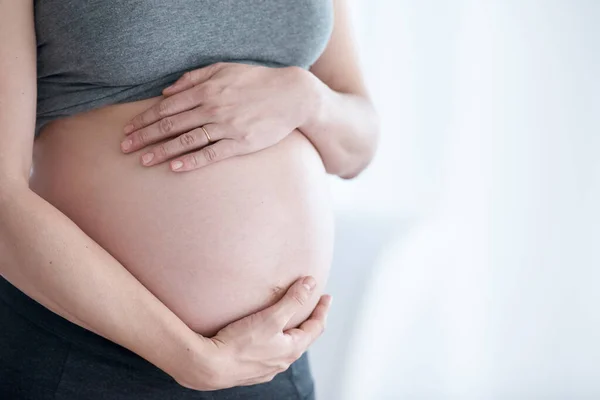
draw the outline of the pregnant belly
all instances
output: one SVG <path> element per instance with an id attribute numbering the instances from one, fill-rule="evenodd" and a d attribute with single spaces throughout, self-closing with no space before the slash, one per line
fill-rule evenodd
<path id="1" fill-rule="evenodd" d="M 84 231 L 117 259 L 143 284 L 195 331 L 209 336 L 227 324 L 272 304 L 297 277 L 310 274 L 317 279 L 317 294 L 321 292 L 327 278 L 332 252 L 333 228 L 325 171 L 317 152 L 303 135 L 295 131 L 277 145 L 260 152 L 223 161 L 196 171 L 181 173 L 171 172 L 166 164 L 149 168 L 140 166 L 138 153 L 127 155 L 120 153 L 119 144 L 123 137 L 122 127 L 127 120 L 156 102 L 159 97 L 138 102 L 111 106 L 50 123 L 44 128 L 34 146 L 34 166 L 30 182 L 31 188 L 73 220 Z M 319 298 L 316 294 L 289 323 L 288 327 L 295 326 L 307 317 Z"/>

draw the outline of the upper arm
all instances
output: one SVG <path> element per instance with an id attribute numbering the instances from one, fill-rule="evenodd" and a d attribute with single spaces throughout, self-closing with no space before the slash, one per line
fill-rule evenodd
<path id="1" fill-rule="evenodd" d="M 33 0 L 0 0 L 0 183 L 7 181 L 18 181 L 27 184 L 31 165 L 36 113 L 36 49 Z"/>
<path id="2" fill-rule="evenodd" d="M 352 29 L 348 4 L 348 0 L 332 0 L 334 5 L 334 22 L 333 31 L 326 47 L 324 51 L 316 62 L 311 66 L 310 71 L 322 81 L 335 91 L 359 95 L 364 97 L 368 97 L 367 91 L 361 71 Z"/>

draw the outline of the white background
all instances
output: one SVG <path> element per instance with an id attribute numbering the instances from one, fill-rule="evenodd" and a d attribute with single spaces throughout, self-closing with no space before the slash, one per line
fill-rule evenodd
<path id="1" fill-rule="evenodd" d="M 454 0 L 354 0 L 353 6 L 357 37 L 367 78 L 384 126 L 379 157 L 357 181 L 332 181 L 338 220 L 338 238 L 330 285 L 335 300 L 326 335 L 313 348 L 312 361 L 321 400 L 462 399 L 600 399 L 600 80 L 600 0 Z"/>

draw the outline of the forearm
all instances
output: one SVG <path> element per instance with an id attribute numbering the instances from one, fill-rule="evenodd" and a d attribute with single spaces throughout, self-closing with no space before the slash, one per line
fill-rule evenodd
<path id="1" fill-rule="evenodd" d="M 184 369 L 193 354 L 190 350 L 196 350 L 201 339 L 151 293 L 118 262 L 59 211 L 25 186 L 3 184 L 0 191 L 0 274 L 22 291 L 43 305 L 67 319 L 133 351 L 174 377 L 186 375 Z"/>
<path id="2" fill-rule="evenodd" d="M 314 76 L 307 78 L 313 81 L 306 84 L 310 88 L 307 92 L 311 98 L 314 108 L 305 123 L 299 127 L 301 131 L 313 144 L 320 154 L 328 173 L 334 174 L 344 178 L 352 178 L 358 175 L 370 162 L 374 156 L 378 141 L 379 131 L 378 117 L 369 99 L 364 96 L 334 91 Z"/>

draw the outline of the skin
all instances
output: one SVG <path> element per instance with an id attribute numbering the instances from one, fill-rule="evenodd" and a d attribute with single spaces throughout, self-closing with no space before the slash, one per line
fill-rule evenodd
<path id="1" fill-rule="evenodd" d="M 265 382 L 287 367 L 322 333 L 331 297 L 322 296 L 310 317 L 296 328 L 287 329 L 291 319 L 309 303 L 311 294 L 303 286 L 303 277 L 274 305 L 228 325 L 211 338 L 200 337 L 137 279 L 130 271 L 54 205 L 29 187 L 28 176 L 32 163 L 31 158 L 35 112 L 35 40 L 33 34 L 32 3 L 0 0 L 0 37 L 12 39 L 0 43 L 0 70 L 12 79 L 0 79 L 0 217 L 4 223 L 0 232 L 0 252 L 5 256 L 0 263 L 0 271 L 4 277 L 31 297 L 66 318 L 134 351 L 168 373 L 184 386 L 200 390 L 209 390 Z M 331 135 L 319 134 L 345 124 L 341 118 L 326 119 L 316 110 L 319 116 L 298 127 L 317 147 L 329 172 L 348 177 L 355 175 L 370 159 L 369 152 L 349 151 L 353 146 L 330 146 L 316 143 L 336 143 L 340 134 Z M 333 89 L 318 96 L 320 108 L 334 114 L 347 107 L 355 106 L 357 110 L 364 109 L 364 97 L 334 93 Z M 350 135 L 346 142 L 361 147 L 356 140 L 370 135 Z M 126 326 L 118 321 L 132 321 Z M 282 134 L 277 129 L 273 137 Z M 361 126 L 358 120 L 353 126 Z"/>
<path id="2" fill-rule="evenodd" d="M 273 68 L 241 64 L 220 63 L 188 72 L 162 93 L 167 97 L 127 122 L 123 130 L 127 136 L 120 145 L 125 154 L 144 149 L 139 161 L 146 166 L 152 166 L 170 160 L 171 170 L 178 172 L 191 171 L 226 159 L 259 151 L 279 142 L 295 129 L 299 129 L 317 148 L 328 172 L 344 178 L 353 178 L 367 166 L 373 157 L 378 139 L 378 122 L 361 74 L 353 44 L 346 1 L 334 1 L 335 22 L 333 32 L 327 47 L 316 63 L 307 71 L 297 67 Z M 201 126 L 209 133 L 208 138 Z"/>
<path id="3" fill-rule="evenodd" d="M 285 311 L 273 308 L 253 316 L 223 332 L 220 342 L 200 336 L 191 329 L 142 284 L 115 258 L 73 222 L 68 216 L 29 187 L 29 173 L 31 169 L 36 98 L 36 51 L 32 2 L 0 0 L 0 132 L 0 264 L 0 272 L 4 278 L 38 302 L 67 319 L 131 350 L 163 370 L 183 385 L 200 390 L 209 390 L 267 381 L 310 345 L 322 332 L 330 298 L 322 297 L 309 321 L 290 334 L 274 329 L 271 314 L 286 313 L 291 317 L 312 296 L 303 289 L 302 278 L 278 303 Z M 253 342 L 247 339 L 248 334 L 257 339 Z M 271 344 L 265 354 L 265 343 Z"/>
<path id="4" fill-rule="evenodd" d="M 328 180 L 318 153 L 302 133 L 294 132 L 276 145 L 257 153 L 232 158 L 189 174 L 173 174 L 165 163 L 149 169 L 139 165 L 137 157 L 124 157 L 118 147 L 124 122 L 161 98 L 152 98 L 137 102 L 114 105 L 53 122 L 45 126 L 34 146 L 34 168 L 29 188 L 59 209 L 114 257 L 163 303 L 197 333 L 210 337 L 227 324 L 267 307 L 299 276 L 311 275 L 318 281 L 317 294 L 323 290 L 331 261 L 333 241 L 333 224 L 328 193 Z M 288 328 L 295 327 L 307 317 L 318 300 L 316 296 L 293 317 Z"/>

